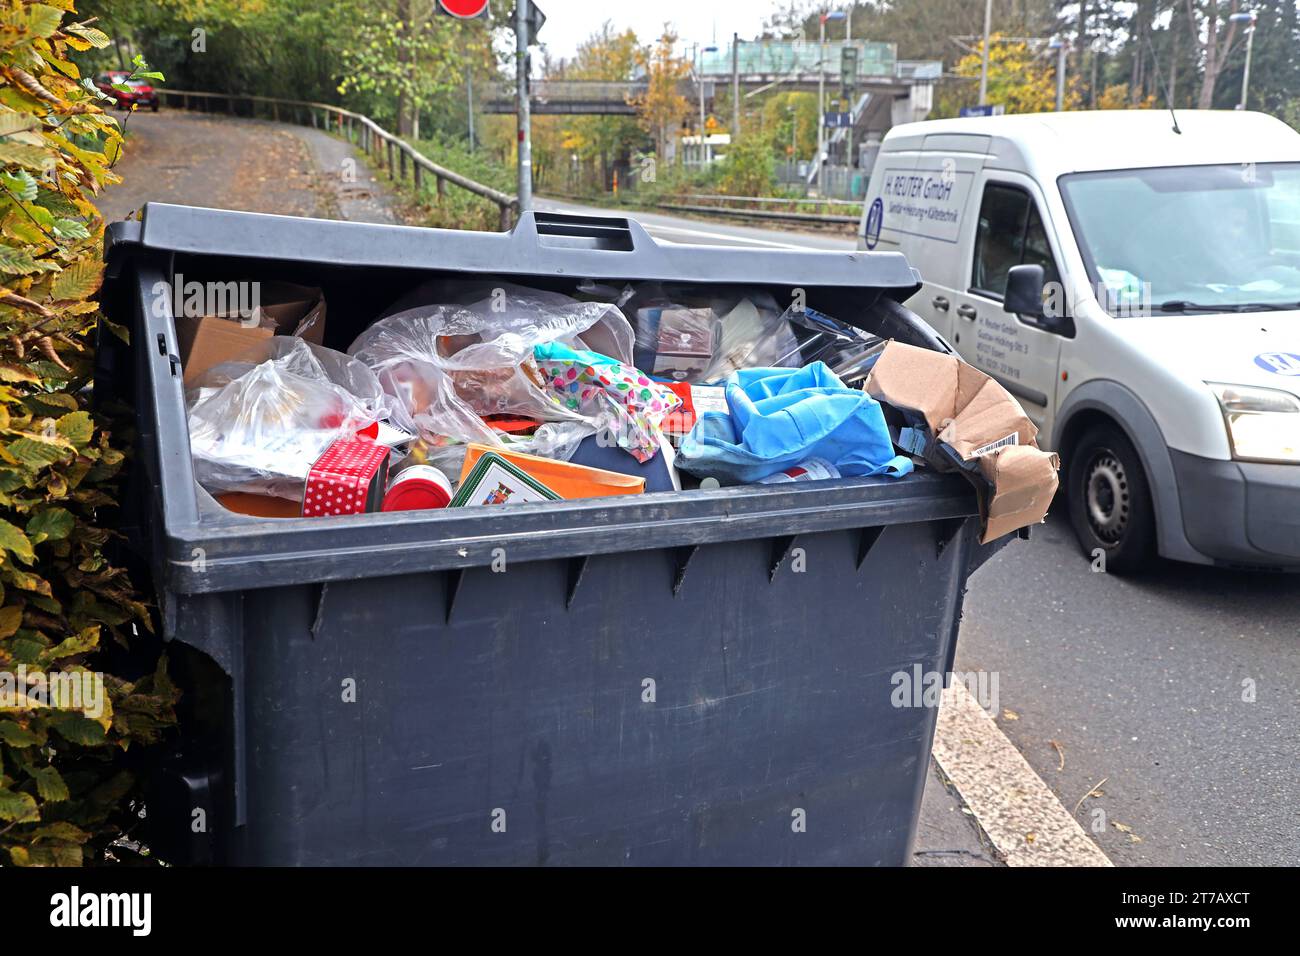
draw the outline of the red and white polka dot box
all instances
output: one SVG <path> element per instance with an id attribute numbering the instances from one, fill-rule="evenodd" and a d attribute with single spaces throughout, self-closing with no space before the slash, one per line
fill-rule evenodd
<path id="1" fill-rule="evenodd" d="M 302 513 L 304 517 L 354 514 L 379 511 L 382 507 L 390 453 L 390 448 L 363 437 L 335 440 L 322 454 L 313 465 L 306 480 Z"/>

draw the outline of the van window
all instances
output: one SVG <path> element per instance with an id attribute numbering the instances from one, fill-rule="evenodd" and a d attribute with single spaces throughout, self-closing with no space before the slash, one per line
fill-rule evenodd
<path id="1" fill-rule="evenodd" d="M 1004 296 L 1007 276 L 1012 266 L 1028 263 L 1043 266 L 1045 282 L 1059 282 L 1059 276 L 1041 218 L 1031 197 L 1022 189 L 1005 184 L 989 183 L 985 188 L 978 221 L 971 289 L 999 300 Z"/>
<path id="2" fill-rule="evenodd" d="M 1113 315 L 1180 315 L 1192 313 L 1294 309 L 1300 301 L 1300 162 L 1146 168 L 1071 174 L 1061 178 L 1062 195 L 1090 277 Z"/>

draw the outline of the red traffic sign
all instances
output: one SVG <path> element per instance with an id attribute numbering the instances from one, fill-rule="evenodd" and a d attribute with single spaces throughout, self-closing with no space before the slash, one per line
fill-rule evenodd
<path id="1" fill-rule="evenodd" d="M 474 18 L 482 15 L 488 9 L 488 0 L 438 0 L 440 7 L 448 14 L 461 18 Z"/>

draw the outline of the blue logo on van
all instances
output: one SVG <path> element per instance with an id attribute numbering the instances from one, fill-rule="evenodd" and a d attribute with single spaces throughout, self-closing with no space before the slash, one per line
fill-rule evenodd
<path id="1" fill-rule="evenodd" d="M 874 200 L 869 210 L 865 225 L 864 236 L 867 249 L 872 250 L 877 245 L 880 235 L 883 219 L 883 201 L 879 197 Z"/>
<path id="2" fill-rule="evenodd" d="M 1278 374 L 1295 377 L 1300 376 L 1300 354 L 1280 352 L 1265 352 L 1256 356 L 1254 360 L 1257 365 L 1268 371 Z"/>

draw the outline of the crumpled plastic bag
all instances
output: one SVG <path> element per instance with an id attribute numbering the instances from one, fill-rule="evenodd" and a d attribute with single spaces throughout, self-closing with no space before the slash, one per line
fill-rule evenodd
<path id="1" fill-rule="evenodd" d="M 554 426 L 541 428 L 529 439 L 508 442 L 510 448 L 546 457 L 571 457 L 581 440 L 596 431 L 595 421 L 551 400 L 533 354 L 534 346 L 556 342 L 581 350 L 597 351 L 623 361 L 631 360 L 633 335 L 630 325 L 616 306 L 600 302 L 580 302 L 560 294 L 510 285 L 478 288 L 488 295 L 464 304 L 446 303 L 418 306 L 380 319 L 353 341 L 348 353 L 369 367 L 419 432 L 424 456 L 449 474 L 457 474 L 468 442 L 504 447 L 505 443 L 481 416 L 502 414 L 532 418 Z"/>
<path id="2" fill-rule="evenodd" d="M 634 358 L 636 367 L 660 377 L 697 384 L 719 382 L 741 367 L 777 365 L 776 358 L 797 349 L 798 342 L 773 295 L 762 289 L 740 285 L 705 286 L 649 281 L 621 291 L 616 303 L 631 317 L 636 336 Z M 693 357 L 707 348 L 711 354 L 699 363 Z M 661 359 L 663 353 L 678 353 L 677 357 Z"/>
<path id="3" fill-rule="evenodd" d="M 636 368 L 588 350 L 575 350 L 559 342 L 535 346 L 534 356 L 544 378 L 544 386 L 553 402 L 595 421 L 614 435 L 618 445 L 643 464 L 660 451 L 663 419 L 682 404 L 681 399 L 666 387 L 654 382 Z"/>
<path id="4" fill-rule="evenodd" d="M 393 417 L 392 402 L 373 373 L 363 364 L 339 352 L 290 336 L 276 336 L 266 341 L 267 359 L 261 362 L 228 362 L 207 370 L 186 393 L 191 449 L 196 480 L 211 493 L 244 492 L 300 500 L 310 467 L 330 443 L 382 419 Z"/>
<path id="5" fill-rule="evenodd" d="M 794 368 L 820 361 L 833 369 L 840 364 L 883 342 L 880 338 L 812 308 L 797 309 L 792 306 L 782 316 L 799 340 L 791 349 L 787 343 L 785 352 L 780 352 L 781 342 L 779 336 L 773 347 L 778 353 L 773 361 L 762 363 L 770 367 Z"/>
<path id="6" fill-rule="evenodd" d="M 725 384 L 729 412 L 704 412 L 683 441 L 676 460 L 677 467 L 700 477 L 714 477 L 724 483 L 751 483 L 816 456 L 833 464 L 844 477 L 880 475 L 900 477 L 912 471 L 911 459 L 896 455 L 880 405 L 864 392 L 844 386 L 824 363 L 818 362 L 800 369 L 760 368 L 738 370 Z"/>

